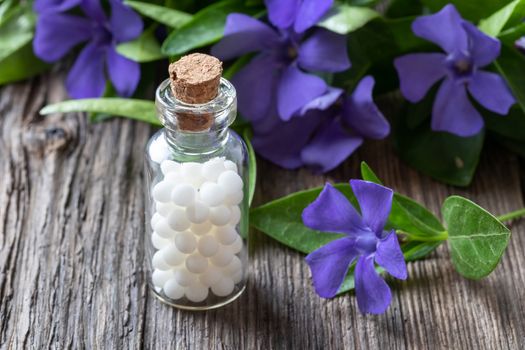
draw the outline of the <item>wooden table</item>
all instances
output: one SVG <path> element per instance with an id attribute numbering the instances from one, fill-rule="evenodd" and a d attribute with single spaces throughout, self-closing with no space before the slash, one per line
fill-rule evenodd
<path id="1" fill-rule="evenodd" d="M 409 280 L 404 282 L 388 279 L 393 291 L 392 303 L 386 315 L 365 317 L 358 312 L 354 294 L 349 294 L 330 300 L 321 299 L 314 293 L 303 255 L 282 246 L 260 233 L 252 232 L 251 274 L 247 290 L 238 301 L 222 309 L 205 312 L 185 312 L 163 305 L 148 293 L 144 278 L 142 163 L 145 143 L 152 131 L 150 126 L 127 120 L 116 120 L 91 125 L 82 114 L 39 116 L 38 110 L 46 104 L 64 99 L 61 74 L 50 74 L 34 80 L 0 89 L 0 347 L 4 348 L 171 349 L 271 349 L 406 349 L 525 349 L 525 220 L 513 222 L 511 243 L 500 265 L 490 277 L 480 281 L 465 280 L 456 273 L 450 263 L 448 249 L 443 246 L 427 260 L 409 264 Z M 366 160 L 387 185 L 424 203 L 437 213 L 444 197 L 454 193 L 469 197 L 497 215 L 523 207 L 523 171 L 518 158 L 493 145 L 487 146 L 474 182 L 468 190 L 446 186 L 418 173 L 399 161 L 388 142 L 369 142 L 341 167 L 325 176 L 315 176 L 306 170 L 286 171 L 263 161 L 259 161 L 259 178 L 255 204 L 260 204 L 294 191 L 320 185 L 327 181 L 341 182 L 359 176 L 359 161 Z"/>

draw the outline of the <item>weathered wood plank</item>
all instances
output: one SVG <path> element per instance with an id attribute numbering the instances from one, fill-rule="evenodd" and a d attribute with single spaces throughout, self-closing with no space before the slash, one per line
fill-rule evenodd
<path id="1" fill-rule="evenodd" d="M 81 115 L 39 117 L 37 112 L 44 104 L 64 98 L 59 75 L 51 74 L 34 82 L 5 87 L 0 90 L 0 284 L 0 342 L 2 348 L 205 348 L 246 349 L 250 348 L 335 349 L 406 349 L 438 348 L 469 349 L 516 349 L 525 348 L 525 221 L 515 222 L 510 246 L 496 272 L 484 281 L 466 281 L 455 272 L 449 262 L 447 247 L 442 247 L 427 260 L 409 264 L 409 281 L 388 280 L 393 290 L 392 306 L 384 316 L 359 315 L 353 294 L 329 300 L 320 299 L 314 293 L 303 255 L 286 248 L 257 232 L 251 236 L 252 268 L 248 290 L 237 302 L 219 310 L 196 313 L 175 310 L 160 303 L 149 294 L 144 283 L 143 244 L 142 149 L 152 129 L 142 124 L 121 120 L 92 125 Z M 294 191 L 323 184 L 325 180 L 344 181 L 359 175 L 359 160 L 365 159 L 385 182 L 399 191 L 422 201 L 437 213 L 442 199 L 455 192 L 468 197 L 497 214 L 523 206 L 518 159 L 495 147 L 488 147 L 473 185 L 468 191 L 441 185 L 409 168 L 398 160 L 387 142 L 368 143 L 349 161 L 326 177 L 312 175 L 306 170 L 291 173 L 261 160 L 256 202 L 261 203 Z"/>

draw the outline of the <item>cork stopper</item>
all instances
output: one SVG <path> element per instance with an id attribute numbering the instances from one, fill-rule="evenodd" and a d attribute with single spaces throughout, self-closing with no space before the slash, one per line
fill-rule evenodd
<path id="1" fill-rule="evenodd" d="M 199 53 L 195 53 L 183 57 L 169 66 L 169 70 L 172 92 L 177 99 L 188 104 L 203 104 L 212 100 L 217 96 L 222 72 L 222 62 L 215 57 Z M 199 114 L 181 113 L 177 115 L 179 128 L 184 131 L 204 131 L 210 128 L 213 123 L 213 115 L 209 114 Z"/>

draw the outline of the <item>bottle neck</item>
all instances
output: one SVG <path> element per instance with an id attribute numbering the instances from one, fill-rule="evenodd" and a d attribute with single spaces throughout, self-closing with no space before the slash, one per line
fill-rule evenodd
<path id="1" fill-rule="evenodd" d="M 169 80 L 164 81 L 158 88 L 156 94 L 156 103 L 158 116 L 165 128 L 165 135 L 167 143 L 175 152 L 189 155 L 208 154 L 220 149 L 227 141 L 229 134 L 229 125 L 235 120 L 237 103 L 235 90 L 232 84 L 225 79 L 221 78 L 217 97 L 205 104 L 188 104 L 176 99 L 171 90 Z"/>

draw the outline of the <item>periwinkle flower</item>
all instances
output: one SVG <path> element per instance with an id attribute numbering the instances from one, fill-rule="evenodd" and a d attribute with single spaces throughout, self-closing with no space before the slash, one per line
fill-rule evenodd
<path id="1" fill-rule="evenodd" d="M 283 121 L 274 113 L 259 121 L 253 123 L 254 131 L 252 143 L 260 155 L 285 168 L 292 169 L 302 166 L 306 166 L 317 171 L 326 172 L 336 167 L 356 150 L 362 143 L 364 138 L 381 139 L 387 136 L 390 130 L 389 124 L 375 104 L 372 95 L 374 80 L 370 75 L 360 81 L 352 94 L 344 94 L 341 89 L 330 88 L 328 93 L 313 101 L 304 107 L 309 110 L 302 116 L 293 118 L 289 121 Z"/>
<path id="2" fill-rule="evenodd" d="M 449 4 L 436 14 L 419 17 L 412 23 L 412 29 L 415 34 L 440 46 L 446 53 L 425 53 L 409 54 L 396 59 L 395 64 L 400 80 L 401 91 L 407 100 L 414 103 L 422 100 L 432 86 L 444 77 L 433 105 L 431 128 L 436 131 L 445 131 L 464 137 L 475 135 L 481 130 L 484 124 L 482 117 L 469 100 L 468 92 L 477 102 L 490 111 L 503 115 L 507 114 L 515 100 L 502 77 L 495 73 L 480 70 L 499 57 L 501 44 L 497 39 L 487 36 L 472 24 L 462 19 L 455 7 Z"/>
<path id="3" fill-rule="evenodd" d="M 525 36 L 517 40 L 515 43 L 516 48 L 518 48 L 521 52 L 525 53 Z"/>
<path id="4" fill-rule="evenodd" d="M 232 81 L 238 91 L 238 104 L 241 114 L 250 121 L 258 121 L 268 116 L 276 110 L 280 118 L 286 121 L 298 114 L 304 114 L 304 107 L 312 101 L 329 93 L 329 87 L 322 78 L 308 72 L 318 71 L 330 73 L 344 71 L 350 67 L 346 46 L 346 40 L 344 36 L 319 28 L 310 30 L 308 36 L 303 32 L 310 28 L 331 6 L 332 1 L 316 1 L 312 0 L 298 1 L 277 1 L 267 0 L 268 15 L 275 28 L 249 16 L 235 13 L 228 16 L 225 27 L 223 39 L 212 48 L 212 54 L 221 59 L 226 60 L 252 52 L 259 52 L 254 58 L 233 77 Z M 294 30 L 299 28 L 300 32 Z"/>
<path id="5" fill-rule="evenodd" d="M 111 16 L 107 18 L 99 0 L 61 1 L 53 1 L 37 1 L 34 8 L 39 14 L 36 29 L 35 38 L 33 43 L 35 54 L 46 62 L 54 62 L 60 59 L 80 43 L 88 42 L 80 53 L 68 75 L 66 84 L 69 95 L 74 98 L 100 97 L 104 92 L 106 85 L 106 70 L 118 94 L 122 96 L 131 96 L 136 88 L 140 79 L 140 64 L 119 54 L 116 50 L 116 46 L 120 43 L 135 39 L 142 33 L 143 23 L 140 17 L 120 0 L 110 0 Z M 63 12 L 78 3 L 87 17 L 82 17 Z"/>
<path id="6" fill-rule="evenodd" d="M 375 270 L 374 263 L 382 267 L 390 274 L 399 279 L 407 279 L 407 273 L 406 264 L 395 231 L 388 231 L 384 230 L 391 208 L 393 194 L 392 190 L 377 184 L 361 180 L 351 180 L 350 184 L 361 210 L 361 216 L 342 193 L 327 183 L 319 197 L 304 210 L 302 215 L 304 224 L 308 227 L 320 231 L 345 234 L 345 237 L 337 239 L 314 251 L 307 256 L 306 260 L 310 268 L 315 289 L 321 297 L 330 298 L 336 295 L 345 278 L 351 264 L 357 260 L 354 272 L 356 293 L 358 305 L 361 312 L 376 314 L 383 313 L 389 306 L 391 299 L 391 291 L 387 284 Z"/>

